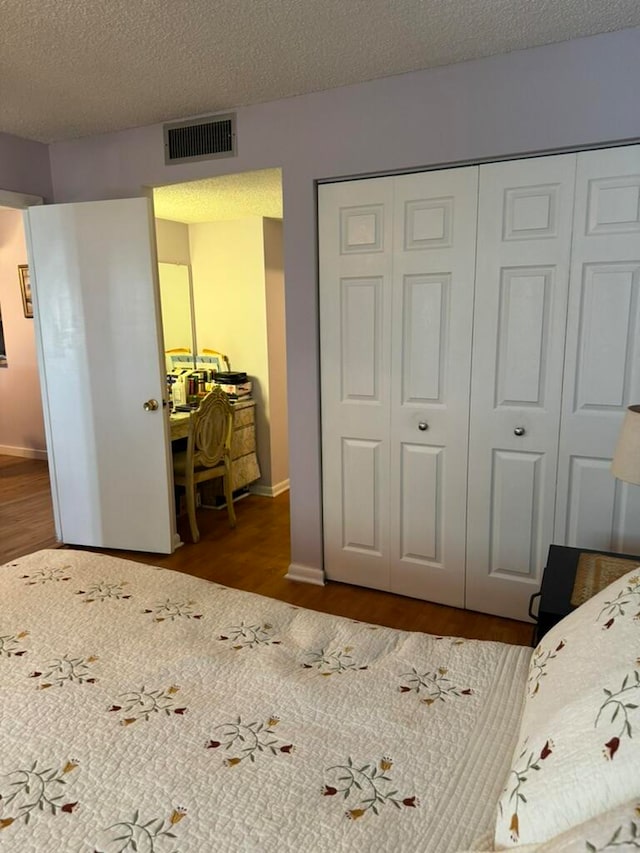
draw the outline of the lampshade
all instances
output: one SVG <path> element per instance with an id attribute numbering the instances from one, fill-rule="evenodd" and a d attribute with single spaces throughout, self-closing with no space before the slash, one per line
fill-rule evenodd
<path id="1" fill-rule="evenodd" d="M 627 410 L 618 439 L 611 467 L 611 471 L 615 477 L 627 482 L 640 485 L 640 405 L 631 405 Z"/>

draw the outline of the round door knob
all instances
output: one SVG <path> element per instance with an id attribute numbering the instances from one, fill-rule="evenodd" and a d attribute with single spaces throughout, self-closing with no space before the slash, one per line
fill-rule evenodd
<path id="1" fill-rule="evenodd" d="M 524 435 L 525 433 L 525 428 L 520 426 L 514 428 L 514 434 L 519 437 Z"/>
<path id="2" fill-rule="evenodd" d="M 428 428 L 428 423 L 423 421 L 422 421 L 418 423 L 418 429 L 421 431 L 426 431 Z"/>
<path id="3" fill-rule="evenodd" d="M 146 401 L 143 405 L 143 409 L 146 411 L 154 411 L 158 409 L 158 403 L 156 399 L 151 399 Z"/>

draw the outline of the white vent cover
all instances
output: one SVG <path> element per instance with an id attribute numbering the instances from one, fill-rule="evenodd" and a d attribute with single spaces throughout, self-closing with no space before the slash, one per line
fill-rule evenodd
<path id="1" fill-rule="evenodd" d="M 232 113 L 185 121 L 168 123 L 163 126 L 165 154 L 165 164 L 189 162 L 235 156 L 236 152 L 236 114 Z"/>

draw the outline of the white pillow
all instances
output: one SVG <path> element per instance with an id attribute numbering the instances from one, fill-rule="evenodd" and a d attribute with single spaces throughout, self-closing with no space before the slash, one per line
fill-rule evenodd
<path id="1" fill-rule="evenodd" d="M 528 844 L 540 843 L 640 796 L 640 568 L 623 576 L 571 613 L 543 637 L 532 658 L 519 737 L 498 809 L 494 842 L 497 850 Z"/>
<path id="2" fill-rule="evenodd" d="M 606 850 L 616 851 L 637 850 L 640 845 L 640 800 L 637 799 L 599 815 L 589 821 L 571 829 L 541 846 L 535 846 L 536 853 L 595 853 Z M 521 853 L 524 848 L 516 848 Z"/>

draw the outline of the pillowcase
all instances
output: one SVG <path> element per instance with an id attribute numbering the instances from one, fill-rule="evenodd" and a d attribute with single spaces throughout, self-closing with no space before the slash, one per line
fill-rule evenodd
<path id="1" fill-rule="evenodd" d="M 535 846 L 536 853 L 595 853 L 606 850 L 636 850 L 640 845 L 640 798 L 601 814 L 583 824 L 575 827 L 541 846 Z M 518 848 L 519 853 L 525 848 Z"/>
<path id="2" fill-rule="evenodd" d="M 640 796 L 640 567 L 623 576 L 571 613 L 546 634 L 533 653 L 528 676 L 527 692 L 517 745 L 498 807 L 494 841 L 496 850 L 542 842 Z"/>

